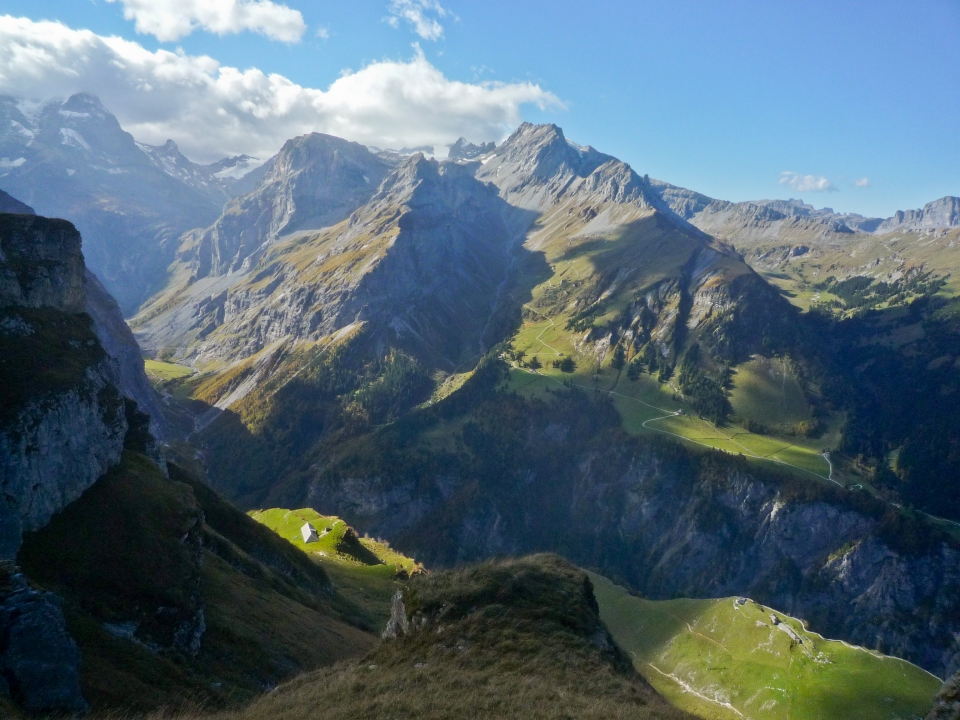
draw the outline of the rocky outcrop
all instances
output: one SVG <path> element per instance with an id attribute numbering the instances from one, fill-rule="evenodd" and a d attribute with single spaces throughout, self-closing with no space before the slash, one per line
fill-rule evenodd
<path id="1" fill-rule="evenodd" d="M 34 210 L 29 206 L 13 197 L 0 189 L 0 213 L 27 214 L 31 215 L 35 214 Z"/>
<path id="2" fill-rule="evenodd" d="M 37 591 L 29 588 L 23 575 L 14 571 L 11 565 L 0 566 L 0 692 L 10 696 L 30 713 L 71 712 L 85 712 L 88 706 L 81 693 L 79 668 L 80 652 L 67 631 L 65 619 L 56 595 Z"/>
<path id="3" fill-rule="evenodd" d="M 42 528 L 55 513 L 76 499 L 112 466 L 119 461 L 127 428 L 121 399 L 114 387 L 115 371 L 104 362 L 87 369 L 81 385 L 77 389 L 40 398 L 19 408 L 15 418 L 0 431 L 0 486 L 4 495 L 0 505 L 0 560 L 12 560 L 16 555 L 22 531 Z"/>
<path id="4" fill-rule="evenodd" d="M 16 306 L 32 308 L 47 307 L 69 313 L 84 312 L 84 263 L 81 251 L 81 238 L 73 225 L 65 221 L 25 215 L 1 215 L 0 220 L 0 306 Z"/>
<path id="5" fill-rule="evenodd" d="M 0 215 L 0 376 L 4 388 L 0 418 L 0 560 L 12 560 L 16 555 L 22 531 L 40 528 L 59 510 L 77 498 L 120 458 L 127 427 L 122 398 L 116 387 L 120 380 L 117 366 L 103 351 L 84 312 L 86 297 L 80 235 L 69 222 L 24 215 Z"/>
<path id="6" fill-rule="evenodd" d="M 933 707 L 924 720 L 960 720 L 960 672 L 945 682 L 934 701 Z"/>

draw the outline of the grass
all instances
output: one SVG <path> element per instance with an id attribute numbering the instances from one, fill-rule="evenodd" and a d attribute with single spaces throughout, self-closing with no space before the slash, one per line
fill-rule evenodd
<path id="1" fill-rule="evenodd" d="M 630 381 L 608 368 L 603 369 L 598 381 L 589 373 L 564 373 L 547 366 L 536 374 L 524 369 L 512 368 L 505 388 L 526 397 L 539 397 L 563 388 L 563 382 L 609 394 L 620 416 L 623 428 L 631 434 L 647 434 L 666 435 L 693 449 L 713 449 L 744 456 L 754 462 L 777 467 L 800 477 L 818 482 L 829 482 L 830 466 L 820 453 L 836 448 L 844 416 L 837 414 L 822 437 L 813 439 L 791 436 L 753 434 L 737 424 L 719 428 L 711 422 L 698 418 L 693 409 L 678 396 L 670 385 L 658 382 L 647 374 L 636 381 Z M 678 410 L 683 410 L 684 415 L 672 415 Z M 844 485 L 848 480 L 833 478 Z"/>
<path id="2" fill-rule="evenodd" d="M 185 468 L 170 463 L 168 479 L 147 457 L 127 451 L 122 462 L 40 531 L 26 534 L 18 560 L 31 582 L 61 595 L 68 627 L 82 651 L 81 682 L 84 695 L 96 711 L 115 709 L 135 713 L 195 705 L 227 707 L 249 701 L 258 693 L 296 674 L 367 652 L 374 646 L 389 594 L 373 613 L 335 590 L 330 577 L 318 563 L 224 501 Z M 206 627 L 196 656 L 178 648 L 174 640 L 178 628 L 202 608 Z M 110 632 L 107 624 L 128 629 L 129 637 Z"/>
<path id="3" fill-rule="evenodd" d="M 733 381 L 734 387 L 730 394 L 730 399 L 735 415 L 750 419 L 768 427 L 795 424 L 811 419 L 811 409 L 795 375 L 791 370 L 789 361 L 785 359 L 769 359 L 757 356 L 751 360 L 736 367 Z"/>
<path id="4" fill-rule="evenodd" d="M 173 363 L 156 360 L 147 358 L 145 361 L 145 370 L 150 378 L 163 382 L 193 375 L 195 371 L 190 367 Z"/>
<path id="5" fill-rule="evenodd" d="M 794 376 L 789 371 L 774 389 L 768 360 L 759 358 L 738 367 L 730 399 L 738 420 L 759 423 L 768 428 L 761 435 L 737 424 L 722 428 L 699 417 L 670 384 L 659 383 L 647 373 L 634 383 L 610 366 L 611 353 L 596 358 L 581 342 L 583 333 L 566 329 L 574 304 L 584 302 L 590 287 L 609 287 L 601 297 L 603 305 L 593 322 L 601 324 L 614 318 L 638 290 L 670 276 L 687 261 L 696 243 L 685 237 L 672 237 L 649 218 L 630 224 L 604 238 L 572 236 L 568 220 L 547 217 L 541 223 L 543 229 L 536 240 L 554 274 L 531 290 L 531 299 L 524 306 L 524 321 L 511 340 L 511 350 L 524 352 L 526 363 L 535 355 L 543 366 L 536 375 L 514 367 L 505 388 L 527 397 L 538 397 L 567 383 L 610 393 L 625 430 L 633 434 L 665 434 L 692 448 L 710 448 L 744 456 L 762 464 L 775 464 L 781 469 L 817 482 L 829 482 L 830 466 L 820 454 L 837 446 L 840 414 L 831 420 L 831 432 L 816 440 L 792 435 L 796 424 L 810 420 L 811 410 Z M 572 356 L 578 365 L 573 373 L 564 373 L 552 367 L 552 361 L 560 356 Z M 719 268 L 724 277 L 732 278 L 745 271 L 738 263 L 721 261 Z M 668 416 L 682 409 L 683 415 Z"/>
<path id="6" fill-rule="evenodd" d="M 319 563 L 332 579 L 337 591 L 363 611 L 374 627 L 383 628 L 389 616 L 391 598 L 398 588 L 398 574 L 401 569 L 408 574 L 423 570 L 416 561 L 393 550 L 386 542 L 367 538 L 357 538 L 364 552 L 357 550 L 355 542 L 344 542 L 349 527 L 338 517 L 321 515 L 312 509 L 288 510 L 276 508 L 250 512 L 251 517 L 268 528 Z M 300 528 L 307 522 L 311 523 L 321 535 L 315 543 L 304 543 Z"/>
<path id="7" fill-rule="evenodd" d="M 368 538 L 357 538 L 360 544 L 369 554 L 358 552 L 349 541 L 348 532 L 353 532 L 343 520 L 334 516 L 324 516 L 309 508 L 290 510 L 276 508 L 251 512 L 250 517 L 267 527 L 302 551 L 323 560 L 339 564 L 365 568 L 377 574 L 393 576 L 402 569 L 409 573 L 419 569 L 416 561 L 393 550 L 385 541 Z M 305 523 L 313 524 L 319 535 L 318 541 L 305 543 L 300 530 Z"/>
<path id="8" fill-rule="evenodd" d="M 583 572 L 553 555 L 487 563 L 412 579 L 404 598 L 411 632 L 383 643 L 364 659 L 302 676 L 262 697 L 241 712 L 218 715 L 207 720 L 316 720 L 414 718 L 426 720 L 488 718 L 597 719 L 618 718 L 678 720 L 691 716 L 666 704 L 632 668 L 627 658 L 611 642 L 598 616 L 590 584 Z"/>
<path id="9" fill-rule="evenodd" d="M 672 703 L 704 719 L 721 720 L 749 717 L 755 720 L 805 719 L 828 720 L 887 720 L 923 716 L 940 686 L 939 679 L 905 661 L 824 638 L 806 629 L 800 621 L 749 601 L 739 606 L 735 599 L 650 601 L 633 596 L 604 578 L 591 574 L 603 619 L 617 642 L 629 653 L 637 670 Z M 772 614 L 804 641 L 800 645 L 770 622 Z"/>

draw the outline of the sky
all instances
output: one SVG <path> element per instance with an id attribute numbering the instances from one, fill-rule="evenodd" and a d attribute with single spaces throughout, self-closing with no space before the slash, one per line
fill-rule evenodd
<path id="1" fill-rule="evenodd" d="M 96 94 L 138 140 L 157 145 L 172 137 L 188 157 L 202 163 L 242 152 L 266 159 L 290 137 L 315 130 L 382 147 L 433 145 L 439 158 L 460 134 L 472 141 L 503 140 L 522 121 L 557 123 L 571 140 L 619 157 L 641 173 L 723 199 L 801 198 L 815 206 L 882 217 L 960 192 L 960 163 L 956 160 L 960 121 L 960 0 L 771 2 L 762 0 L 595 0 L 588 2 L 493 0 L 112 0 L 0 0 L 0 93 L 40 100 L 83 91 Z"/>

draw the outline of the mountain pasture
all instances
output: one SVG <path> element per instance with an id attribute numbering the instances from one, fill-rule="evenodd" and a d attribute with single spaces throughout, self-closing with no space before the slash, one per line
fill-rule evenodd
<path id="1" fill-rule="evenodd" d="M 650 601 L 635 596 L 603 577 L 591 574 L 601 617 L 620 646 L 629 653 L 637 670 L 665 697 L 679 707 L 707 720 L 743 719 L 762 720 L 814 719 L 821 720 L 890 720 L 924 715 L 940 685 L 939 679 L 908 662 L 823 637 L 806 629 L 800 621 L 745 599 L 691 600 Z"/>

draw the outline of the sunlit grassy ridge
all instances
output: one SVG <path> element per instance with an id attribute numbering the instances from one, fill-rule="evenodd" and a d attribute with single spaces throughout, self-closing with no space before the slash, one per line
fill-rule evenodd
<path id="1" fill-rule="evenodd" d="M 344 541 L 350 527 L 341 519 L 334 516 L 324 516 L 310 508 L 291 510 L 275 508 L 248 513 L 253 519 L 268 527 L 306 553 L 320 556 L 324 559 L 354 565 L 362 565 L 382 573 L 389 572 L 394 574 L 401 569 L 411 572 L 418 568 L 416 561 L 395 551 L 384 541 L 367 538 L 358 538 L 360 544 L 372 553 L 372 557 L 359 558 L 345 546 Z M 319 534 L 316 542 L 305 543 L 301 534 L 301 528 L 308 523 L 314 526 Z"/>
<path id="2" fill-rule="evenodd" d="M 410 574 L 423 568 L 415 560 L 395 551 L 385 542 L 366 537 L 354 539 L 347 534 L 352 532 L 343 520 L 334 516 L 324 516 L 309 508 L 293 510 L 275 508 L 248 513 L 253 519 L 269 528 L 320 563 L 330 576 L 339 591 L 375 619 L 378 627 L 382 627 L 388 618 L 391 597 L 399 586 L 397 580 L 400 571 Z M 316 527 L 319 536 L 317 542 L 305 543 L 300 530 L 306 522 Z"/>
<path id="3" fill-rule="evenodd" d="M 360 661 L 342 663 L 330 670 L 306 674 L 266 695 L 241 712 L 214 716 L 219 720 L 315 720 L 411 718 L 434 720 L 496 718 L 587 719 L 682 720 L 692 716 L 665 703 L 631 667 L 628 659 L 611 642 L 598 617 L 592 591 L 584 573 L 558 557 L 541 555 L 522 559 L 483 563 L 458 570 L 413 578 L 403 593 L 410 631 L 384 643 Z"/>
<path id="4" fill-rule="evenodd" d="M 751 601 L 739 604 L 736 599 L 649 601 L 634 596 L 605 578 L 591 574 L 600 607 L 600 614 L 616 641 L 630 654 L 636 668 L 656 689 L 676 705 L 709 720 L 748 718 L 755 720 L 851 720 L 890 720 L 924 715 L 941 681 L 909 662 L 827 639 L 805 629 L 801 622 Z"/>

